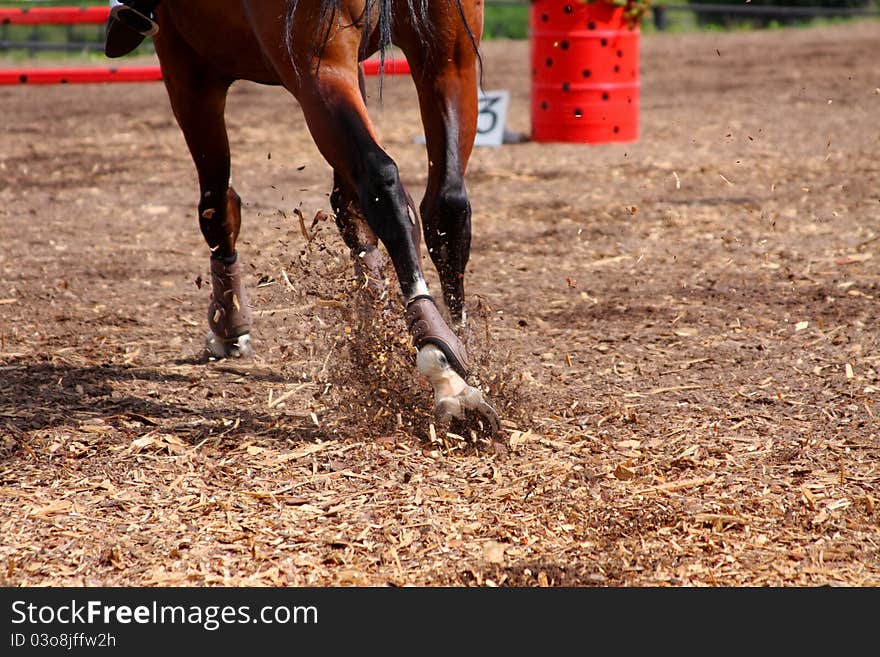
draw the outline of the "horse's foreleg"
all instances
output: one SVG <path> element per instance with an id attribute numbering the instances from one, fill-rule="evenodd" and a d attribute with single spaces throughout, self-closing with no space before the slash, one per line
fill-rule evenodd
<path id="1" fill-rule="evenodd" d="M 241 200 L 229 184 L 230 170 L 230 153 L 224 114 L 229 81 L 214 75 L 168 23 L 155 38 L 155 46 L 163 65 L 163 77 L 174 114 L 181 129 L 197 170 L 200 189 L 198 208 L 199 227 L 209 247 L 212 293 L 208 313 L 209 332 L 206 339 L 206 356 L 217 358 L 249 356 L 253 353 L 250 337 L 251 312 L 242 280 L 242 268 L 235 248 L 241 225 Z"/>

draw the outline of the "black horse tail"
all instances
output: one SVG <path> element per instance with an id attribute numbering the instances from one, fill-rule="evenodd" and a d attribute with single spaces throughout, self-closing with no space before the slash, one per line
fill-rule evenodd
<path id="1" fill-rule="evenodd" d="M 384 77 L 386 51 L 392 44 L 394 19 L 393 0 L 367 0 L 363 14 L 356 21 L 362 25 L 363 34 L 361 59 L 365 59 L 369 32 L 375 15 L 377 18 L 378 43 L 380 58 L 380 96 Z M 318 25 L 325 26 L 325 31 L 312 41 L 314 51 L 316 71 L 320 66 L 322 53 L 331 33 L 334 20 L 338 21 L 342 0 L 321 0 L 318 8 L 319 16 Z M 410 21 L 423 43 L 431 43 L 433 35 L 428 12 L 428 0 L 406 0 Z M 289 56 L 293 56 L 295 45 L 292 41 L 294 15 L 301 0 L 286 0 L 285 21 L 285 43 Z M 462 0 L 447 0 L 455 5 L 479 61 L 480 77 L 482 77 L 482 63 L 479 53 L 477 38 L 466 21 Z"/>

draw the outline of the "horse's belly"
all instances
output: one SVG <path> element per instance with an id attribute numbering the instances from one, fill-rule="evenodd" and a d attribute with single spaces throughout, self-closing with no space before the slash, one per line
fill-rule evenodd
<path id="1" fill-rule="evenodd" d="M 240 2 L 224 0 L 225 4 L 218 2 L 213 11 L 208 11 L 196 0 L 173 2 L 166 0 L 168 13 L 179 34 L 200 57 L 225 76 L 267 84 L 279 84 L 277 71 L 269 62 L 264 49 L 274 47 L 283 48 L 282 30 L 277 26 L 277 34 L 257 34 L 251 21 L 242 11 Z"/>
<path id="2" fill-rule="evenodd" d="M 259 51 L 246 55 L 240 54 L 235 57 L 230 58 L 228 53 L 222 50 L 210 52 L 206 56 L 215 68 L 231 78 L 251 81 L 264 84 L 279 84 L 280 82 L 276 73 Z"/>

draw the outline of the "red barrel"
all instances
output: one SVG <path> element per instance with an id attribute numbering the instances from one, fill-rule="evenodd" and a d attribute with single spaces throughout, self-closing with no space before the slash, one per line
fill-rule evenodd
<path id="1" fill-rule="evenodd" d="M 532 140 L 538 142 L 566 142 L 595 143 L 636 141 L 638 136 L 639 90 L 639 26 L 628 22 L 624 15 L 624 8 L 602 1 L 587 3 L 580 0 L 533 0 L 530 9 L 530 37 L 532 88 L 531 100 Z"/>

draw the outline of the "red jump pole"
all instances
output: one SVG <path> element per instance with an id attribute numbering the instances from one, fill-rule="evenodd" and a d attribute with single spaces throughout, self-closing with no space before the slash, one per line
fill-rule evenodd
<path id="1" fill-rule="evenodd" d="M 11 24 L 20 25 L 65 24 L 98 24 L 105 23 L 108 19 L 110 10 L 109 6 L 97 6 L 93 7 L 43 7 L 21 8 L 0 8 L 0 25 L 7 25 Z"/>
<path id="2" fill-rule="evenodd" d="M 120 82 L 149 82 L 162 80 L 162 74 L 159 66 L 127 66 L 123 67 L 38 68 L 22 69 L 0 69 L 0 85 L 31 84 L 64 84 L 87 83 Z"/>
<path id="3" fill-rule="evenodd" d="M 387 75 L 410 74 L 410 68 L 407 59 L 386 59 L 384 63 L 384 73 Z M 365 75 L 373 76 L 379 74 L 380 66 L 380 61 L 375 59 L 370 59 L 362 62 Z"/>
<path id="4" fill-rule="evenodd" d="M 142 66 L 102 67 L 94 66 L 92 67 L 35 68 L 19 69 L 0 69 L 0 86 L 24 84 L 66 84 L 120 82 L 150 82 L 163 80 L 160 66 Z M 385 73 L 390 75 L 407 74 L 410 70 L 406 60 L 385 60 Z M 375 60 L 368 60 L 363 63 L 366 75 L 375 76 L 379 71 L 379 62 Z"/>

